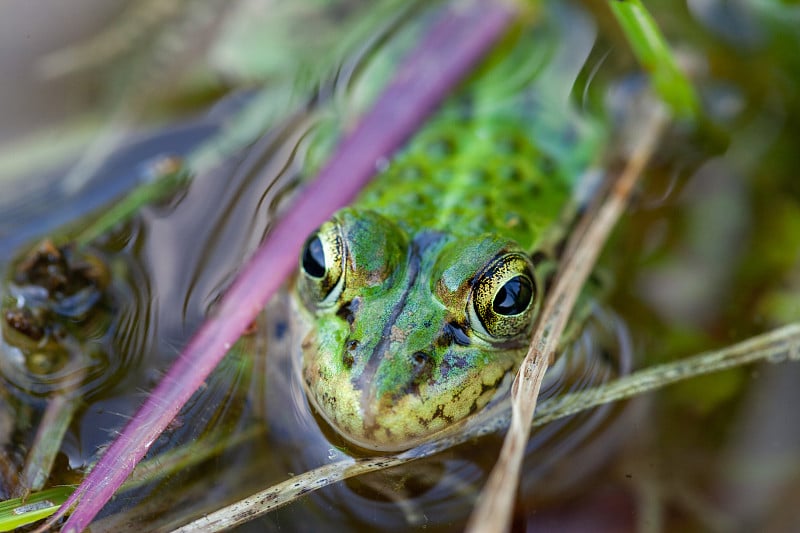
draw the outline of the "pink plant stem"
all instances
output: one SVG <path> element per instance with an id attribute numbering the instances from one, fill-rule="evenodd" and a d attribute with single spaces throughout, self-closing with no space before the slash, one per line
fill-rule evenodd
<path id="1" fill-rule="evenodd" d="M 84 530 L 125 480 L 152 444 L 219 362 L 297 265 L 297 258 L 305 237 L 341 207 L 348 204 L 373 175 L 379 162 L 386 159 L 406 141 L 503 33 L 513 17 L 513 9 L 508 1 L 475 1 L 457 4 L 445 10 L 420 43 L 401 66 L 392 81 L 357 127 L 338 147 L 336 152 L 317 178 L 278 223 L 226 293 L 215 311 L 197 332 L 139 411 L 70 498 L 45 527 L 75 506 L 63 530 L 69 532 Z"/>

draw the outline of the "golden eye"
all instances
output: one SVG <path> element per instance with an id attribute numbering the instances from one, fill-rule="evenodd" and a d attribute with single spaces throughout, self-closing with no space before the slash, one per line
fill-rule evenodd
<path id="1" fill-rule="evenodd" d="M 345 248 L 339 225 L 332 221 L 328 221 L 306 240 L 301 255 L 300 262 L 301 276 L 299 281 L 301 294 L 308 305 L 312 307 L 326 307 L 334 303 L 340 294 L 344 284 L 344 270 Z"/>
<path id="2" fill-rule="evenodd" d="M 468 304 L 468 312 L 473 329 L 488 340 L 506 340 L 528 332 L 533 321 L 537 292 L 531 263 L 523 253 L 512 252 L 494 259 L 479 275 L 473 287 Z"/>

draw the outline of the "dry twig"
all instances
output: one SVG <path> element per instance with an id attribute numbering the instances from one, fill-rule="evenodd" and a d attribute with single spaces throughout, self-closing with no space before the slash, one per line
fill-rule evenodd
<path id="1" fill-rule="evenodd" d="M 486 484 L 468 525 L 467 531 L 508 531 L 523 458 L 539 391 L 548 363 L 552 360 L 562 334 L 581 289 L 592 269 L 608 236 L 624 210 L 631 192 L 653 152 L 666 120 L 666 114 L 660 106 L 655 106 L 653 113 L 648 119 L 625 169 L 613 182 L 605 200 L 597 209 L 588 211 L 571 237 L 552 290 L 548 296 L 528 352 L 520 367 L 511 389 L 512 415 L 511 424 L 497 462 Z"/>

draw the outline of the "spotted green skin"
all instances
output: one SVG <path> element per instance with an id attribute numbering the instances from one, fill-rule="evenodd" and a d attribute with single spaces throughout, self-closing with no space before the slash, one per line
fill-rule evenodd
<path id="1" fill-rule="evenodd" d="M 498 275 L 493 266 L 500 257 L 516 253 L 526 258 L 538 251 L 547 251 L 563 234 L 577 182 L 598 153 L 597 131 L 563 105 L 544 106 L 545 90 L 534 83 L 541 65 L 529 66 L 534 73 L 511 96 L 503 82 L 509 64 L 528 52 L 533 41 L 522 36 L 504 44 L 483 73 L 472 80 L 381 172 L 353 206 L 339 211 L 321 231 L 337 233 L 343 244 L 342 284 L 334 299 L 323 302 L 314 296 L 301 265 L 296 291 L 312 326 L 303 343 L 302 379 L 311 405 L 330 426 L 354 445 L 373 450 L 392 451 L 407 449 L 449 431 L 506 389 L 527 349 L 533 321 L 542 299 L 542 279 L 534 279 L 537 291 L 522 327 L 505 336 L 493 335 L 475 314 L 477 302 L 491 302 L 497 291 L 482 284 L 483 279 Z M 493 325 L 502 331 L 502 319 Z"/>

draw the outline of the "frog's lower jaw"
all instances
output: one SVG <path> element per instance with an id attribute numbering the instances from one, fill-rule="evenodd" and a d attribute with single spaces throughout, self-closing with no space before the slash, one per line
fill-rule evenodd
<path id="1" fill-rule="evenodd" d="M 483 396 L 474 412 L 454 421 L 448 417 L 448 406 L 439 405 L 430 419 L 409 417 L 408 413 L 417 408 L 418 398 L 410 394 L 394 402 L 378 402 L 377 407 L 366 414 L 361 409 L 360 402 L 353 402 L 353 411 L 343 408 L 342 402 L 308 386 L 307 379 L 303 379 L 306 396 L 315 414 L 334 432 L 358 448 L 378 452 L 401 452 L 422 444 L 445 438 L 464 429 L 468 424 L 481 423 L 481 411 L 490 411 L 492 405 L 506 400 L 516 372 L 507 372 L 493 391 Z M 542 386 L 543 391 L 560 378 L 565 369 L 564 358 L 559 358 L 548 371 Z M 342 397 L 353 397 L 352 392 Z"/>
<path id="2" fill-rule="evenodd" d="M 460 430 L 471 419 L 470 415 L 478 413 L 489 403 L 506 395 L 513 378 L 513 373 L 507 373 L 490 389 L 479 396 L 470 412 L 463 413 L 457 412 L 456 401 L 452 405 L 440 404 L 432 408 L 425 405 L 418 395 L 410 394 L 393 399 L 386 396 L 365 407 L 366 403 L 361 401 L 361 391 L 356 391 L 350 383 L 339 383 L 334 387 L 338 392 L 334 398 L 329 391 L 313 387 L 309 382 L 308 369 L 304 369 L 303 381 L 307 397 L 314 412 L 336 433 L 357 447 L 367 450 L 381 452 L 400 452 L 449 435 Z"/>
<path id="3" fill-rule="evenodd" d="M 436 375 L 422 381 L 403 382 L 398 386 L 387 386 L 390 381 L 386 372 L 379 372 L 369 380 L 363 380 L 349 372 L 342 372 L 336 363 L 342 357 L 319 348 L 315 333 L 310 333 L 303 345 L 303 358 L 302 379 L 309 401 L 320 417 L 345 439 L 362 448 L 377 451 L 402 451 L 436 438 L 444 432 L 461 426 L 460 422 L 478 412 L 498 394 L 507 390 L 510 380 L 506 377 L 514 372 L 514 358 L 493 358 L 487 355 L 480 358 L 485 365 L 480 372 L 467 372 L 454 366 L 463 362 L 463 352 L 448 350 Z M 406 354 L 402 347 L 385 355 L 390 360 L 400 359 Z"/>

